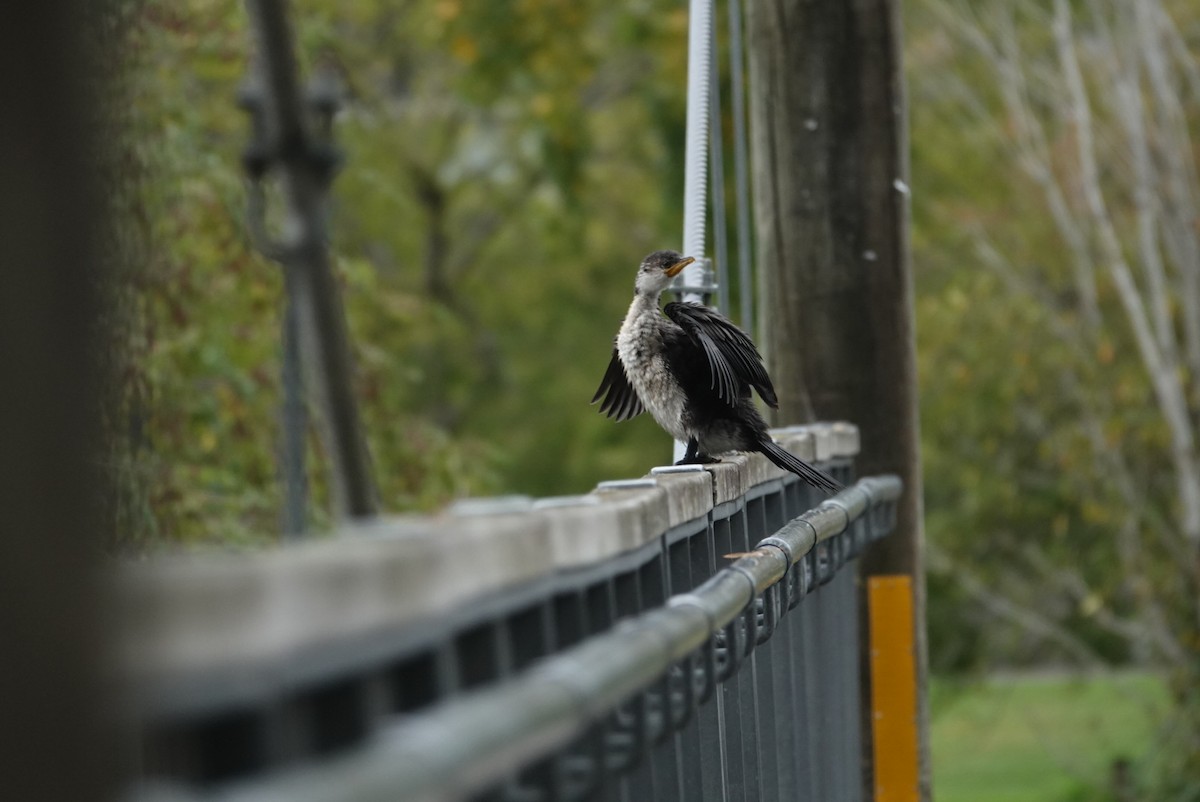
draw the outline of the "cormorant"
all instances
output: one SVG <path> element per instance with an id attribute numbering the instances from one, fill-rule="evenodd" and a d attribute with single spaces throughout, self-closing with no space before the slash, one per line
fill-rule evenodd
<path id="1" fill-rule="evenodd" d="M 603 399 L 599 410 L 617 421 L 629 420 L 646 410 L 676 440 L 687 443 L 685 456 L 678 464 L 718 462 L 712 455 L 735 450 L 761 453 L 777 466 L 794 473 L 813 486 L 832 493 L 843 489 L 837 481 L 775 444 L 751 398 L 751 387 L 773 409 L 779 402 L 760 355 L 749 336 L 717 311 L 698 304 L 670 302 L 661 313 L 658 300 L 670 281 L 695 259 L 667 249 L 648 254 L 638 269 L 633 300 L 615 340 L 610 364 L 591 403 Z"/>

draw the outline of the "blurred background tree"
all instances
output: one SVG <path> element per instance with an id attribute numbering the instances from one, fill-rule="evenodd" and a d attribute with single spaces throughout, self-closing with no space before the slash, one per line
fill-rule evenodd
<path id="1" fill-rule="evenodd" d="M 1200 113 L 1195 6 L 1166 0 L 974 4 L 929 0 L 912 15 L 908 69 L 912 89 L 916 259 L 920 273 L 918 309 L 928 521 L 936 595 L 944 666 L 978 661 L 1106 666 L 1128 662 L 1169 667 L 1176 714 L 1167 726 L 1177 740 L 1160 772 L 1178 799 L 1200 799 L 1200 463 L 1195 430 L 1200 421 L 1200 243 L 1196 202 L 1200 194 L 1191 129 Z M 988 635 L 964 647 L 948 633 L 968 629 L 972 620 L 988 625 Z"/>
<path id="2" fill-rule="evenodd" d="M 294 8 L 300 52 L 337 69 L 350 91 L 336 133 L 349 158 L 335 186 L 334 248 L 352 329 L 366 427 L 386 510 L 431 509 L 456 496 L 502 492 L 541 494 L 585 491 L 601 478 L 639 473 L 669 456 L 670 445 L 644 420 L 618 430 L 586 406 L 608 357 L 610 337 L 622 315 L 633 267 L 645 252 L 679 240 L 686 13 L 650 4 L 528 2 L 504 8 L 446 2 L 298 3 Z M 132 445 L 119 463 L 146 501 L 125 512 L 125 541 L 262 541 L 278 529 L 274 450 L 277 433 L 280 279 L 276 268 L 250 250 L 242 225 L 243 189 L 238 158 L 247 126 L 231 100 L 246 68 L 248 38 L 240 5 L 232 0 L 173 4 L 146 1 L 127 40 L 123 98 L 131 147 L 125 185 L 130 220 L 141 223 L 146 267 L 133 276 L 123 335 L 136 367 L 124 379 L 118 428 Z M 317 514 L 324 508 L 320 471 L 314 471 Z"/>

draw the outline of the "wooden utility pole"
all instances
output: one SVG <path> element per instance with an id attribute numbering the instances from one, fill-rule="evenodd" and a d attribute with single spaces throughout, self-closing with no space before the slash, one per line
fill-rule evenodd
<path id="1" fill-rule="evenodd" d="M 872 547 L 861 560 L 860 577 L 907 574 L 912 582 L 921 799 L 930 799 L 921 496 L 912 283 L 909 259 L 907 127 L 901 58 L 900 2 L 894 0 L 750 0 L 748 15 L 751 137 L 762 329 L 759 336 L 781 396 L 780 422 L 846 419 L 860 426 L 863 448 L 857 465 L 861 474 L 896 473 L 905 483 L 896 533 Z M 863 654 L 863 715 L 870 716 L 869 660 Z M 874 788 L 870 759 L 864 759 L 868 799 Z"/>

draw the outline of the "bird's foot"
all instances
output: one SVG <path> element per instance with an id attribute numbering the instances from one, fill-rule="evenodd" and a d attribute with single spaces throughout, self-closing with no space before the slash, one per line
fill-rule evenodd
<path id="1" fill-rule="evenodd" d="M 719 458 L 713 457 L 710 455 L 701 453 L 691 457 L 686 457 L 676 462 L 675 465 L 712 464 L 722 462 Z"/>

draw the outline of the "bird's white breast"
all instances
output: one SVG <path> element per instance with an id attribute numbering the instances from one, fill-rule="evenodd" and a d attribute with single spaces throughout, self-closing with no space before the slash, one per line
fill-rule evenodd
<path id="1" fill-rule="evenodd" d="M 620 329 L 617 340 L 618 354 L 630 381 L 646 409 L 659 424 L 676 440 L 687 440 L 689 436 L 683 424 L 683 417 L 685 397 L 680 387 L 668 368 L 664 355 L 663 332 L 671 323 L 664 318 L 658 308 L 657 301 L 638 295 L 634 300 Z"/>

